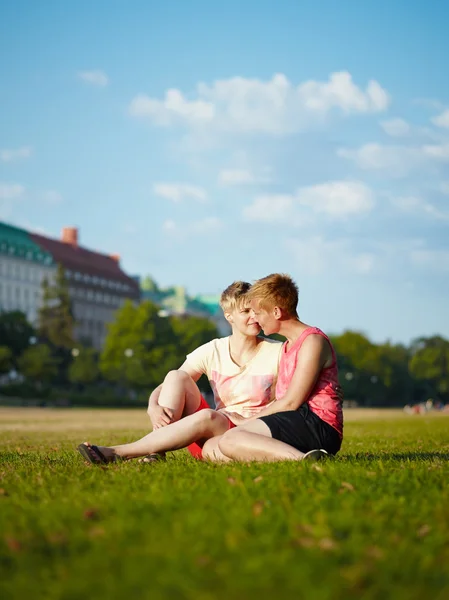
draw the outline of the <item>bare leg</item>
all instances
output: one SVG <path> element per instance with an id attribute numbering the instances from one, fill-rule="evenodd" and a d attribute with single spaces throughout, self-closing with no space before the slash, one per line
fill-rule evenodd
<path id="1" fill-rule="evenodd" d="M 136 458 L 150 454 L 183 448 L 200 439 L 209 438 L 220 435 L 227 431 L 229 427 L 229 421 L 225 416 L 212 409 L 204 409 L 167 426 L 156 430 L 135 442 L 127 444 L 109 447 L 98 447 L 107 459 L 111 459 L 115 456 L 129 459 Z"/>
<path id="2" fill-rule="evenodd" d="M 229 431 L 220 438 L 218 442 L 220 452 L 232 460 L 251 461 L 262 461 L 273 462 L 285 460 L 301 460 L 304 454 L 286 443 L 273 439 L 269 428 L 262 420 L 256 420 L 244 425 L 243 425 Z"/>
<path id="3" fill-rule="evenodd" d="M 202 449 L 202 454 L 203 460 L 207 460 L 213 462 L 232 462 L 232 460 L 223 454 L 220 450 L 219 445 L 219 441 L 221 438 L 221 436 L 216 436 L 206 441 Z"/>
<path id="4" fill-rule="evenodd" d="M 182 417 L 195 413 L 200 404 L 201 396 L 200 392 L 196 384 L 190 376 L 185 372 L 181 370 L 175 370 L 169 372 L 165 378 L 163 384 L 158 401 L 158 405 L 172 409 L 174 412 L 174 421 L 178 421 Z"/>

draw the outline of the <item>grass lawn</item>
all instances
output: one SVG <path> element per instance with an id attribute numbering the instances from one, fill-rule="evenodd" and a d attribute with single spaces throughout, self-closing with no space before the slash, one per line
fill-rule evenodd
<path id="1" fill-rule="evenodd" d="M 170 455 L 166 463 L 146 465 L 131 462 L 104 467 L 86 466 L 73 447 L 86 439 L 98 443 L 127 442 L 148 431 L 145 411 L 18 409 L 1 408 L 0 413 L 0 598 L 5 599 L 159 599 L 226 600 L 257 598 L 332 600 L 392 598 L 396 600 L 449 599 L 449 416 L 407 416 L 398 411 L 347 411 L 344 447 L 336 460 L 313 465 L 299 463 L 214 465 L 194 461 L 183 450 Z"/>

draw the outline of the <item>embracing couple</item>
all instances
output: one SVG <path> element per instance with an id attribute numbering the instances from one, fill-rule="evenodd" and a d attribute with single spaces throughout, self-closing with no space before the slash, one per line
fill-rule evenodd
<path id="1" fill-rule="evenodd" d="M 122 459 L 139 459 L 145 463 L 164 459 L 165 452 L 187 447 L 195 458 L 213 461 L 254 461 L 315 460 L 338 453 L 343 437 L 342 393 L 339 385 L 336 355 L 329 339 L 321 330 L 303 323 L 297 314 L 298 288 L 288 275 L 272 274 L 255 282 L 252 286 L 245 282 L 233 282 L 221 295 L 221 306 L 232 329 L 231 336 L 214 340 L 193 351 L 178 370 L 169 372 L 164 381 L 150 396 L 148 411 L 154 430 L 136 442 L 108 447 L 98 446 L 87 442 L 79 445 L 78 450 L 88 462 L 104 464 Z M 195 382 L 204 374 L 208 377 L 214 394 L 215 409 L 209 408 Z M 287 338 L 284 344 L 259 336 L 261 330 L 267 335 L 277 333 Z"/>

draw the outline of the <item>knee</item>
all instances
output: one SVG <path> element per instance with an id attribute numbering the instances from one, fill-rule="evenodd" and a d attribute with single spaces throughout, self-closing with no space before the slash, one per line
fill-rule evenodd
<path id="1" fill-rule="evenodd" d="M 196 414 L 198 419 L 203 423 L 207 425 L 208 424 L 214 423 L 219 417 L 216 411 L 212 409 L 208 408 L 210 409 L 203 409 L 197 412 Z"/>
<path id="2" fill-rule="evenodd" d="M 189 375 L 185 372 L 181 370 L 173 370 L 168 372 L 164 380 L 164 384 L 168 383 L 169 384 L 179 383 L 183 383 L 189 379 L 190 379 Z"/>
<path id="3" fill-rule="evenodd" d="M 223 435 L 222 435 L 218 442 L 218 446 L 220 451 L 226 456 L 231 456 L 235 452 L 239 445 L 240 432 L 234 430 L 230 430 Z"/>

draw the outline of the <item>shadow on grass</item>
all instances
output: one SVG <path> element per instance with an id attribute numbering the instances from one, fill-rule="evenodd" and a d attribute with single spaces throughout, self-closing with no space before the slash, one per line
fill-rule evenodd
<path id="1" fill-rule="evenodd" d="M 420 461 L 445 460 L 449 460 L 449 452 L 414 452 L 392 453 L 384 452 L 386 453 L 357 453 L 353 455 L 343 456 L 339 457 L 346 462 L 358 462 L 362 461 L 366 462 L 383 461 L 395 461 L 399 462 Z"/>

